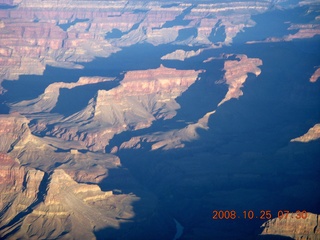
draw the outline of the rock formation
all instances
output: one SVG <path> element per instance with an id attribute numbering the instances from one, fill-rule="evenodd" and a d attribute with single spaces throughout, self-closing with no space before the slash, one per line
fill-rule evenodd
<path id="1" fill-rule="evenodd" d="M 118 195 L 113 195 L 112 191 L 104 192 L 96 185 L 80 184 L 76 182 L 67 174 L 62 170 L 55 170 L 49 177 L 44 177 L 44 173 L 38 170 L 27 170 L 9 158 L 2 154 L 0 157 L 1 161 L 1 198 L 2 220 L 0 226 L 0 237 L 21 238 L 27 239 L 34 238 L 58 239 L 56 238 L 75 239 L 83 238 L 88 239 L 95 239 L 94 231 L 107 227 L 119 227 L 120 223 L 130 219 L 133 215 L 131 203 L 139 198 L 135 196 L 122 194 Z M 47 190 L 42 193 L 43 189 L 44 186 Z M 120 217 L 123 220 L 115 220 Z M 8 172 L 8 168 L 13 169 Z"/>
<path id="2" fill-rule="evenodd" d="M 259 59 L 249 58 L 245 55 L 237 55 L 238 60 L 229 60 L 225 62 L 224 67 L 225 73 L 224 77 L 224 81 L 228 84 L 228 91 L 225 97 L 218 105 L 219 106 L 225 102 L 233 98 L 238 98 L 244 94 L 241 89 L 248 76 L 247 73 L 252 73 L 256 75 L 256 76 L 260 75 L 261 71 L 258 66 L 262 65 L 262 60 Z"/>
<path id="3" fill-rule="evenodd" d="M 208 122 L 209 118 L 215 111 L 204 114 L 206 115 L 197 121 L 199 122 L 193 124 L 189 124 L 185 127 L 181 129 L 177 129 L 165 132 L 155 132 L 151 134 L 141 136 L 133 137 L 128 141 L 121 144 L 119 148 L 116 145 L 116 149 L 139 149 L 143 143 L 151 143 L 151 150 L 155 150 L 159 149 L 166 150 L 178 148 L 183 148 L 186 142 L 191 142 L 196 140 L 200 137 L 197 132 L 198 129 L 202 129 L 207 130 L 208 128 Z"/>
<path id="4" fill-rule="evenodd" d="M 307 142 L 319 139 L 320 137 L 320 124 L 315 124 L 313 127 L 308 130 L 308 132 L 301 136 L 293 139 L 292 138 L 291 142 Z"/>
<path id="5" fill-rule="evenodd" d="M 282 219 L 276 218 L 268 221 L 262 225 L 263 230 L 262 235 L 274 235 L 285 236 L 290 237 L 297 240 L 316 240 L 320 239 L 320 230 L 319 226 L 318 215 L 313 213 L 307 212 L 307 218 L 303 219 L 298 217 L 296 213 L 289 213 L 285 220 L 283 217 Z"/>
<path id="6" fill-rule="evenodd" d="M 26 118 L 18 114 L 2 115 L 0 119 L 2 128 L 0 133 L 1 141 L 0 164 L 0 207 L 1 211 L 0 232 L 0 238 L 24 239 L 37 238 L 55 239 L 60 237 L 68 239 L 73 238 L 78 239 L 84 237 L 88 239 L 95 239 L 94 231 L 108 227 L 118 228 L 120 223 L 127 221 L 134 216 L 132 210 L 132 203 L 139 198 L 132 194 L 123 194 L 113 195 L 112 191 L 102 192 L 97 184 L 108 176 L 108 170 L 119 167 L 120 163 L 119 158 L 109 154 L 70 152 L 63 149 L 81 148 L 75 142 L 65 142 L 60 139 L 42 138 L 32 135 Z"/>
<path id="7" fill-rule="evenodd" d="M 1 22 L 0 35 L 1 40 L 0 47 L 1 62 L 0 75 L 0 82 L 4 79 L 18 79 L 21 74 L 42 74 L 46 65 L 77 68 L 82 67 L 76 63 L 91 61 L 96 56 L 106 57 L 123 47 L 145 42 L 155 45 L 170 43 L 178 38 L 180 30 L 193 28 L 197 28 L 197 35 L 184 40 L 180 40 L 180 44 L 203 44 L 212 45 L 209 39 L 211 32 L 216 30 L 215 24 L 219 23 L 219 27 L 224 26 L 226 37 L 221 43 L 230 44 L 235 36 L 246 27 L 254 26 L 254 22 L 250 18 L 252 14 L 266 11 L 270 6 L 269 2 L 254 3 L 250 2 L 206 4 L 193 5 L 188 3 L 182 3 L 169 7 L 163 7 L 161 3 L 155 2 L 146 3 L 137 1 L 133 3 L 126 1 L 108 1 L 108 5 L 101 1 L 93 5 L 86 1 L 69 1 L 65 3 L 48 1 L 24 0 L 12 4 L 17 6 L 16 8 L 0 9 Z M 181 17 L 189 24 L 177 25 L 171 24 L 175 19 Z M 116 38 L 111 34 L 116 30 L 121 34 Z M 232 11 L 232 19 L 227 15 Z"/>
<path id="8" fill-rule="evenodd" d="M 320 68 L 318 68 L 313 74 L 310 78 L 310 82 L 315 82 L 319 79 L 320 75 Z"/>
<path id="9" fill-rule="evenodd" d="M 155 119 L 169 119 L 176 115 L 176 111 L 179 107 L 175 100 L 184 91 L 197 80 L 197 76 L 202 71 L 170 69 L 162 66 L 156 69 L 141 71 L 134 71 L 126 73 L 119 86 L 109 90 L 99 90 L 94 98 L 90 100 L 87 107 L 81 111 L 63 119 L 50 130 L 46 134 L 67 140 L 71 140 L 84 142 L 87 148 L 94 150 L 103 150 L 113 136 L 125 130 L 131 130 L 145 128 L 150 126 Z M 46 119 L 39 119 L 39 125 L 45 124 Z"/>
<path id="10" fill-rule="evenodd" d="M 51 84 L 45 89 L 44 93 L 35 99 L 31 100 L 28 100 L 12 104 L 11 105 L 11 111 L 18 112 L 22 114 L 43 113 L 50 112 L 56 105 L 60 93 L 60 89 L 72 89 L 79 86 L 94 84 L 114 80 L 114 79 L 103 77 L 82 77 L 75 83 L 56 82 Z"/>
<path id="11" fill-rule="evenodd" d="M 187 59 L 188 58 L 199 55 L 199 54 L 204 50 L 200 49 L 196 51 L 186 51 L 179 49 L 162 57 L 161 59 L 164 60 L 178 60 L 183 61 Z"/>

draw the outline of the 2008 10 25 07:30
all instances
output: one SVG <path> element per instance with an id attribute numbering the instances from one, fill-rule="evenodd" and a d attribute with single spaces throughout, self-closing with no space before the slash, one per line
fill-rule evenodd
<path id="1" fill-rule="evenodd" d="M 267 220 L 272 219 L 272 217 L 271 210 L 260 210 L 260 214 L 258 215 L 257 216 L 253 210 L 245 210 L 243 211 L 241 216 L 236 214 L 238 213 L 234 210 L 213 210 L 213 214 L 212 219 L 216 220 L 229 219 L 233 220 L 236 219 L 250 219 L 248 220 L 254 219 L 258 219 Z M 290 212 L 287 210 L 280 210 L 277 212 L 277 216 L 280 220 L 283 219 L 287 219 L 288 216 Z M 307 213 L 304 209 L 303 211 L 297 210 L 295 213 L 295 218 L 298 219 L 306 219 L 307 217 Z"/>

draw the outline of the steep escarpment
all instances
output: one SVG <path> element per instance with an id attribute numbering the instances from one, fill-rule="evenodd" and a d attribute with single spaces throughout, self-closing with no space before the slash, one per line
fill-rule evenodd
<path id="1" fill-rule="evenodd" d="M 82 68 L 78 63 L 91 61 L 96 57 L 107 57 L 125 47 L 144 42 L 150 43 L 154 45 L 167 44 L 176 41 L 181 45 L 197 44 L 196 45 L 218 46 L 231 43 L 233 38 L 246 27 L 250 27 L 255 24 L 251 19 L 252 14 L 260 13 L 269 9 L 270 5 L 269 1 L 256 3 L 249 2 L 205 4 L 194 5 L 189 3 L 181 3 L 167 7 L 158 2 L 150 2 L 146 3 L 138 1 L 133 2 L 121 1 L 95 2 L 94 6 L 88 1 L 75 1 L 61 2 L 24 0 L 19 2 L 16 8 L 0 9 L 1 22 L 0 27 L 0 36 L 2 40 L 0 44 L 0 80 L 9 79 L 18 79 L 20 75 L 31 74 L 42 74 L 46 65 L 58 66 L 70 68 Z M 186 36 L 182 32 L 188 32 L 192 28 L 197 33 Z M 212 38 L 209 36 L 220 36 L 220 31 L 226 38 Z M 228 16 L 232 12 L 232 19 Z"/>
<path id="2" fill-rule="evenodd" d="M 115 79 L 103 77 L 80 77 L 80 79 L 75 83 L 56 82 L 51 84 L 45 89 L 44 93 L 35 99 L 20 102 L 12 104 L 10 104 L 11 111 L 18 112 L 22 114 L 43 113 L 50 112 L 57 104 L 61 89 L 72 89 L 80 86 L 89 85 L 106 82 L 114 80 Z"/>
<path id="3" fill-rule="evenodd" d="M 42 171 L 24 167 L 20 165 L 19 160 L 11 158 L 8 154 L 2 153 L 0 155 L 0 200 L 1 217 L 0 226 L 0 236 L 3 237 L 10 235 L 10 232 L 14 231 L 19 228 L 21 220 L 25 218 L 25 216 L 31 212 L 33 207 L 37 203 L 39 195 L 39 188 L 44 175 Z"/>
<path id="4" fill-rule="evenodd" d="M 301 136 L 293 139 L 292 138 L 291 142 L 307 142 L 319 139 L 320 137 L 320 124 L 315 124 L 313 127 L 308 130 L 308 132 Z"/>
<path id="5" fill-rule="evenodd" d="M 203 130 L 208 130 L 208 122 L 211 115 L 215 113 L 215 111 L 207 113 L 200 119 L 195 123 L 189 124 L 185 127 L 181 129 L 176 129 L 168 131 L 159 131 L 149 134 L 141 136 L 137 136 L 133 137 L 128 141 L 123 143 L 119 146 L 113 146 L 113 151 L 117 151 L 119 149 L 139 149 L 143 144 L 150 143 L 150 150 L 155 150 L 160 149 L 165 150 L 181 148 L 185 147 L 185 143 L 194 141 L 198 139 L 200 135 L 196 132 L 200 129 Z"/>
<path id="6" fill-rule="evenodd" d="M 225 97 L 218 105 L 219 106 L 225 102 L 233 98 L 239 98 L 243 93 L 241 89 L 248 76 L 247 73 L 252 73 L 258 76 L 261 72 L 258 66 L 262 65 L 262 60 L 254 58 L 249 58 L 245 55 L 237 55 L 238 60 L 229 60 L 225 62 L 224 67 L 225 73 L 224 77 L 224 81 L 228 84 L 228 91 Z"/>
<path id="7" fill-rule="evenodd" d="M 306 240 L 315 240 L 319 239 L 320 234 L 319 221 L 319 215 L 308 212 L 290 213 L 286 215 L 281 219 L 277 218 L 270 220 L 262 225 L 263 231 L 261 234 L 263 236 L 274 235 L 291 237 L 292 239 L 301 240 L 299 239 Z"/>
<path id="8" fill-rule="evenodd" d="M 1 194 L 1 213 L 0 236 L 6 238 L 23 238 L 27 239 L 34 238 L 51 238 L 55 239 L 60 237 L 67 238 L 77 238 L 95 239 L 94 230 L 98 230 L 107 227 L 111 227 L 118 228 L 120 224 L 128 220 L 133 217 L 132 207 L 131 204 L 139 199 L 136 196 L 123 194 L 117 195 L 113 195 L 112 191 L 103 192 L 97 185 L 80 184 L 75 181 L 67 174 L 62 170 L 55 170 L 48 179 L 43 172 L 38 170 L 23 167 L 6 155 L 0 154 L 1 168 L 0 188 Z"/>
<path id="9" fill-rule="evenodd" d="M 126 73 L 119 86 L 110 90 L 99 90 L 94 98 L 90 100 L 87 107 L 81 111 L 70 116 L 64 119 L 59 123 L 55 124 L 52 129 L 45 134 L 68 140 L 71 140 L 84 142 L 87 148 L 94 150 L 102 150 L 107 146 L 110 139 L 116 134 L 126 130 L 135 130 L 149 127 L 156 119 L 169 119 L 176 115 L 176 111 L 179 107 L 175 99 L 191 85 L 197 80 L 198 75 L 202 71 L 172 69 L 161 66 L 157 69 L 139 71 L 134 71 Z"/>
<path id="10" fill-rule="evenodd" d="M 150 149 L 153 150 L 160 149 L 165 150 L 184 147 L 186 142 L 190 142 L 196 140 L 199 136 L 197 132 L 199 130 L 208 130 L 208 122 L 211 115 L 215 113 L 215 110 L 207 113 L 195 123 L 188 124 L 184 128 L 167 131 L 157 131 L 153 133 L 141 136 L 136 136 L 118 146 L 113 149 L 121 149 L 140 148 L 142 144 L 150 143 Z M 225 72 L 223 80 L 216 83 L 221 83 L 224 81 L 228 86 L 228 90 L 225 96 L 218 105 L 219 106 L 225 102 L 233 98 L 239 98 L 243 93 L 241 89 L 248 76 L 247 73 L 254 73 L 257 77 L 261 72 L 258 66 L 262 65 L 262 60 L 255 58 L 249 58 L 245 55 L 236 55 L 237 60 L 229 60 L 227 59 L 233 55 L 220 56 L 226 59 L 224 63 L 224 68 Z M 207 59 L 206 62 L 212 61 L 214 59 Z"/>
<path id="11" fill-rule="evenodd" d="M 0 126 L 1 124 L 0 133 L 0 139 L 1 137 L 0 146 L 0 152 L 6 153 L 11 151 L 16 147 L 24 145 L 25 142 L 31 141 L 35 141 L 28 126 L 29 121 L 24 117 L 19 114 L 15 113 L 16 114 L 8 115 L 0 115 Z"/>
<path id="12" fill-rule="evenodd" d="M 85 152 L 81 152 L 81 145 L 74 142 L 66 142 L 60 139 L 42 138 L 33 135 L 28 127 L 28 120 L 22 116 L 15 114 L 1 116 L 1 122 L 5 128 L 1 128 L 1 137 L 0 168 L 0 238 L 18 239 L 43 238 L 49 239 L 64 238 L 77 238 L 95 239 L 95 232 L 107 228 L 117 228 L 134 217 L 133 208 L 133 203 L 140 200 L 135 194 L 113 194 L 112 190 L 102 191 L 97 184 L 109 176 L 109 170 L 121 167 L 119 158 L 110 154 L 104 154 Z M 148 209 L 138 222 L 150 219 L 150 214 L 154 212 L 156 207 L 154 199 L 143 202 L 148 205 Z"/>
<path id="13" fill-rule="evenodd" d="M 55 239 L 60 237 L 77 239 L 81 238 L 90 239 L 94 239 L 94 229 L 98 230 L 105 227 L 119 227 L 120 221 L 115 218 L 130 219 L 133 215 L 130 205 L 132 202 L 137 200 L 137 197 L 130 195 L 113 195 L 112 191 L 106 192 L 102 192 L 98 186 L 94 185 L 79 184 L 62 170 L 57 170 L 52 173 L 48 180 L 46 194 L 43 202 L 39 203 L 19 224 L 17 231 L 7 230 L 7 235 L 14 238 L 28 238 L 33 237 L 38 238 Z"/>

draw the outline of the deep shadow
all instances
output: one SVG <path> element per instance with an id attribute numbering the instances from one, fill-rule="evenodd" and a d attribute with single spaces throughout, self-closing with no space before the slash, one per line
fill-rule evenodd
<path id="1" fill-rule="evenodd" d="M 195 5 L 193 5 L 183 10 L 183 12 L 179 15 L 175 18 L 175 19 L 171 21 L 167 21 L 162 27 L 163 28 L 170 28 L 174 26 L 186 26 L 192 21 L 190 20 L 184 20 L 184 17 L 188 14 L 190 13 L 194 6 Z M 164 5 L 161 7 L 171 7 L 175 5 L 173 4 L 169 4 L 171 5 Z"/>
<path id="2" fill-rule="evenodd" d="M 254 15 L 253 14 L 252 19 L 257 23 L 254 27 L 245 28 L 243 32 L 238 33 L 236 37 L 232 40 L 234 44 L 242 44 L 248 41 L 262 41 L 268 38 L 273 37 L 277 37 L 281 38 L 287 35 L 296 33 L 299 30 L 288 30 L 290 23 L 309 23 L 314 20 L 316 16 L 316 12 L 311 12 L 307 14 L 308 10 L 307 6 L 304 7 L 287 9 L 285 10 L 278 10 L 268 11 L 262 14 Z"/>
<path id="3" fill-rule="evenodd" d="M 211 42 L 215 43 L 220 42 L 224 42 L 225 38 L 226 38 L 225 27 L 226 26 L 221 26 L 221 21 L 218 21 L 214 27 L 209 37 L 208 38 Z"/>
<path id="4" fill-rule="evenodd" d="M 4 4 L 0 4 L 0 9 L 3 10 L 12 9 L 17 8 L 17 5 L 12 5 Z"/>
<path id="5" fill-rule="evenodd" d="M 134 215 L 133 219 L 126 219 L 116 218 L 120 220 L 128 221 L 120 224 L 120 230 L 109 228 L 97 230 L 95 232 L 97 239 L 105 240 L 110 239 L 171 239 L 174 235 L 176 230 L 175 228 L 175 224 L 172 218 L 165 208 L 158 204 L 158 200 L 156 196 L 145 190 L 144 186 L 141 186 L 131 174 L 129 170 L 125 168 L 119 168 L 115 169 L 110 169 L 108 173 L 108 177 L 103 180 L 99 185 L 103 191 L 113 190 L 115 195 L 124 194 L 134 194 L 141 199 L 132 204 Z"/>
<path id="6" fill-rule="evenodd" d="M 210 236 L 214 239 L 256 239 L 261 232 L 260 227 L 267 219 L 260 219 L 261 210 L 270 210 L 275 218 L 279 210 L 286 209 L 292 212 L 302 209 L 316 213 L 320 212 L 320 195 L 314 195 L 319 186 L 320 165 L 318 160 L 320 155 L 319 140 L 306 143 L 298 143 L 290 142 L 291 139 L 302 135 L 320 119 L 320 83 L 310 83 L 309 78 L 320 63 L 318 38 L 284 43 L 246 45 L 241 49 L 233 47 L 209 51 L 200 57 L 206 59 L 205 55 L 218 56 L 221 52 L 232 53 L 244 53 L 251 57 L 262 58 L 261 74 L 257 77 L 250 73 L 243 89 L 244 95 L 237 100 L 233 99 L 220 106 L 209 122 L 209 131 L 199 130 L 200 139 L 189 143 L 185 141 L 185 147 L 181 149 L 151 151 L 151 143 L 143 142 L 140 149 L 123 149 L 118 154 L 124 167 L 128 169 L 139 183 L 158 197 L 160 205 L 167 210 L 169 214 L 178 220 L 184 228 L 182 239 L 206 238 Z M 225 86 L 213 84 L 211 89 L 207 84 L 221 78 L 221 62 L 213 61 L 208 65 L 200 64 L 202 68 L 209 69 L 210 64 L 218 64 L 217 69 L 202 75 L 200 79 L 176 100 L 182 106 L 174 119 L 154 124 L 148 129 L 118 134 L 110 143 L 110 148 L 141 134 L 168 130 L 179 126 L 176 120 L 181 119 L 194 120 L 207 110 L 215 109 L 222 93 L 214 97 L 210 95 L 213 90 L 226 92 Z M 238 218 L 234 221 L 228 220 L 213 221 L 212 216 L 213 209 L 220 210 L 236 210 Z M 255 219 L 244 219 L 243 210 L 252 210 L 255 214 Z M 167 62 L 172 67 L 176 62 Z"/>
<path id="7" fill-rule="evenodd" d="M 185 28 L 178 31 L 178 36 L 175 41 L 181 41 L 189 39 L 187 38 L 195 37 L 193 38 L 197 37 L 197 29 L 195 28 Z"/>
<path id="8" fill-rule="evenodd" d="M 91 62 L 87 63 L 78 63 L 85 67 L 82 69 L 67 69 L 47 66 L 42 76 L 36 75 L 21 75 L 17 81 L 5 80 L 2 82 L 2 86 L 7 90 L 4 94 L 0 95 L 0 102 L 5 103 L 13 103 L 25 100 L 30 100 L 35 98 L 42 94 L 49 85 L 55 82 L 64 82 L 69 83 L 78 81 L 81 76 L 93 76 L 112 77 L 120 79 L 123 75 L 124 72 L 136 70 L 140 70 L 155 69 L 159 67 L 162 61 L 159 59 L 163 56 L 178 49 L 190 50 L 199 49 L 192 47 L 181 47 L 170 45 L 162 45 L 155 47 L 150 44 L 136 44 L 136 45 L 125 48 L 118 52 L 113 54 L 107 58 L 97 58 Z M 3 107 L 0 111 L 7 112 L 7 108 Z"/>
<path id="9" fill-rule="evenodd" d="M 119 230 L 111 228 L 96 231 L 97 239 L 156 239 L 168 239 L 168 236 L 174 236 L 174 216 L 184 227 L 183 239 L 256 239 L 261 232 L 259 227 L 267 219 L 260 219 L 261 210 L 270 210 L 273 216 L 277 216 L 277 211 L 284 209 L 294 212 L 303 209 L 316 213 L 320 212 L 319 195 L 319 140 L 306 143 L 293 143 L 289 141 L 293 138 L 302 135 L 320 119 L 319 104 L 320 83 L 310 84 L 308 79 L 320 63 L 319 52 L 319 38 L 312 39 L 290 42 L 227 47 L 204 52 L 201 56 L 190 59 L 185 62 L 184 68 L 192 66 L 197 69 L 207 69 L 206 73 L 177 100 L 182 107 L 171 121 L 160 120 L 147 129 L 119 134 L 111 141 L 107 151 L 134 136 L 157 131 L 165 131 L 186 126 L 187 122 L 178 122 L 177 120 L 195 121 L 205 113 L 217 108 L 217 104 L 226 91 L 226 85 L 215 85 L 214 81 L 222 77 L 222 61 L 215 61 L 205 64 L 200 61 L 224 52 L 244 54 L 262 59 L 261 74 L 258 78 L 250 75 L 243 88 L 244 96 L 225 102 L 209 120 L 209 130 L 198 130 L 200 137 L 197 141 L 185 142 L 185 148 L 179 149 L 150 151 L 152 143 L 143 142 L 141 149 L 120 150 L 118 154 L 123 168 L 110 170 L 109 175 L 100 185 L 103 190 L 111 190 L 118 189 L 124 193 L 132 192 L 142 199 L 133 205 L 133 209 L 136 214 L 131 223 L 122 223 Z M 104 66 L 107 71 L 112 69 L 118 73 L 125 70 L 157 68 L 161 62 L 159 58 L 177 47 L 140 45 L 114 55 L 108 60 L 99 59 L 89 66 L 92 71 Z M 235 210 L 238 218 L 231 220 L 212 220 L 212 210 Z M 147 193 L 155 195 L 158 205 L 153 215 L 143 219 L 145 207 L 151 199 Z M 244 219 L 243 210 L 253 210 L 256 218 Z M 162 61 L 168 66 L 184 67 L 176 61 Z"/>
<path id="10" fill-rule="evenodd" d="M 89 21 L 89 19 L 80 19 L 76 18 L 75 20 L 69 23 L 64 24 L 60 24 L 56 25 L 59 26 L 63 31 L 67 31 L 69 27 L 70 27 L 78 23 L 85 22 Z"/>
<path id="11" fill-rule="evenodd" d="M 27 217 L 33 210 L 37 205 L 44 201 L 44 197 L 45 197 L 47 193 L 47 189 L 49 182 L 49 175 L 48 173 L 44 173 L 43 179 L 41 181 L 39 186 L 39 190 L 36 197 L 35 201 L 32 203 L 25 209 L 24 210 L 19 212 L 10 222 L 0 228 L 0 230 L 2 230 L 8 227 L 11 228 L 11 226 L 20 225 L 18 224 L 23 221 L 25 217 Z M 3 239 L 5 239 L 19 230 L 21 228 L 18 226 L 16 228 L 10 229 L 12 230 L 6 233 L 8 234 L 2 235 Z M 26 179 L 24 179 L 23 185 L 24 187 L 28 187 L 26 184 Z"/>
<path id="12" fill-rule="evenodd" d="M 108 82 L 103 82 L 95 84 L 90 84 L 69 89 L 64 88 L 60 89 L 60 94 L 56 105 L 51 111 L 51 113 L 58 113 L 67 116 L 71 115 L 81 110 L 86 107 L 90 99 L 94 97 L 98 90 L 109 90 L 119 85 L 119 81 L 106 81 Z"/>

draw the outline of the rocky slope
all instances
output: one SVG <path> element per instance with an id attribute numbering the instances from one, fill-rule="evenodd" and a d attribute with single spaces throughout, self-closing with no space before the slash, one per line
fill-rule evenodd
<path id="1" fill-rule="evenodd" d="M 28 127 L 28 120 L 20 115 L 13 115 L 2 115 L 0 119 L 1 123 L 0 182 L 0 207 L 1 211 L 0 220 L 0 237 L 11 239 L 28 239 L 33 238 L 37 239 L 46 238 L 55 239 L 59 238 L 66 239 L 79 239 L 83 237 L 87 239 L 95 239 L 95 232 L 107 228 L 117 228 L 134 217 L 133 208 L 133 202 L 140 200 L 135 194 L 120 194 L 114 195 L 112 191 L 102 191 L 97 184 L 107 178 L 111 169 L 120 168 L 119 158 L 113 155 L 94 153 L 81 153 L 74 149 L 82 149 L 77 143 L 48 138 L 40 138 L 33 135 Z M 155 202 L 149 200 L 144 202 L 149 208 L 138 222 L 144 221 L 150 218 L 149 214 L 154 213 Z"/>
<path id="2" fill-rule="evenodd" d="M 119 86 L 109 90 L 98 90 L 96 96 L 90 100 L 86 108 L 72 115 L 62 119 L 60 123 L 56 123 L 53 128 L 48 132 L 45 127 L 46 134 L 59 138 L 83 142 L 88 149 L 93 150 L 103 150 L 107 146 L 110 139 L 116 134 L 128 130 L 142 129 L 150 126 L 152 122 L 158 119 L 169 119 L 176 115 L 176 111 L 179 107 L 175 100 L 179 96 L 191 86 L 196 80 L 201 71 L 172 69 L 159 66 L 161 68 L 142 71 L 134 71 L 126 73 Z M 40 119 L 36 127 L 48 124 L 49 117 Z M 38 127 L 35 131 L 43 131 L 43 129 Z"/>
<path id="3" fill-rule="evenodd" d="M 77 68 L 82 67 L 76 63 L 90 61 L 97 56 L 106 57 L 126 46 L 130 46 L 137 43 L 146 42 L 156 45 L 173 42 L 177 39 L 182 30 L 196 28 L 197 34 L 188 38 L 179 40 L 179 44 L 205 44 L 210 45 L 218 43 L 209 41 L 210 34 L 214 33 L 220 28 L 225 30 L 226 38 L 219 41 L 220 43 L 229 44 L 236 35 L 246 27 L 253 26 L 254 22 L 250 18 L 251 14 L 260 13 L 267 10 L 271 3 L 267 1 L 256 3 L 249 2 L 206 4 L 193 5 L 188 3 L 180 3 L 169 7 L 158 2 L 149 2 L 109 1 L 107 5 L 100 1 L 93 5 L 85 1 L 69 1 L 64 3 L 48 1 L 23 0 L 12 4 L 17 7 L 6 9 L 0 9 L 1 22 L 0 35 L 1 39 L 0 48 L 1 62 L 0 79 L 18 79 L 21 74 L 42 74 L 47 64 L 57 66 Z M 173 20 L 182 18 L 185 23 L 175 25 Z M 233 17 L 229 19 L 228 14 L 232 9 Z M 114 35 L 115 31 L 119 35 Z"/>
<path id="4" fill-rule="evenodd" d="M 11 105 L 11 111 L 18 112 L 22 114 L 43 113 L 50 112 L 57 104 L 60 92 L 60 89 L 73 89 L 73 88 L 85 85 L 90 85 L 110 81 L 114 80 L 114 79 L 103 77 L 82 77 L 75 83 L 56 82 L 51 84 L 45 89 L 44 93 L 35 99 L 19 102 Z"/>
<path id="5" fill-rule="evenodd" d="M 192 142 L 199 138 L 197 131 L 202 130 L 208 130 L 208 122 L 211 115 L 215 113 L 215 110 L 207 113 L 195 123 L 187 124 L 187 126 L 181 129 L 176 129 L 165 132 L 157 132 L 141 136 L 135 136 L 128 141 L 123 143 L 119 146 L 115 146 L 115 149 L 121 149 L 140 148 L 143 143 L 151 143 L 151 150 L 155 150 L 160 149 L 165 150 L 184 147 L 186 142 Z M 248 77 L 247 73 L 252 73 L 258 76 L 262 71 L 257 67 L 263 64 L 260 59 L 253 58 L 249 58 L 245 55 L 236 55 L 237 60 L 227 60 L 233 54 L 222 57 L 226 59 L 224 63 L 224 77 L 222 81 L 218 81 L 217 83 L 221 83 L 225 82 L 228 86 L 228 90 L 225 97 L 220 101 L 219 106 L 233 98 L 238 98 L 244 93 L 240 90 Z M 204 62 L 209 62 L 214 59 L 208 59 Z"/>
<path id="6" fill-rule="evenodd" d="M 319 139 L 320 137 L 320 124 L 315 124 L 313 127 L 308 130 L 308 132 L 301 136 L 293 139 L 292 138 L 291 142 L 307 142 Z"/>
<path id="7" fill-rule="evenodd" d="M 306 212 L 307 216 L 305 219 L 300 218 L 300 215 L 297 215 L 297 213 L 289 213 L 286 219 L 281 219 L 277 218 L 270 220 L 262 225 L 263 231 L 262 236 L 266 235 L 266 236 L 270 235 L 277 236 L 286 236 L 296 240 L 316 240 L 320 239 L 319 216 L 316 214 Z"/>
<path id="8" fill-rule="evenodd" d="M 258 66 L 262 65 L 262 60 L 258 59 L 253 59 L 249 58 L 245 55 L 239 55 L 235 56 L 240 60 L 230 60 L 225 62 L 224 67 L 225 73 L 224 77 L 224 81 L 228 84 L 228 91 L 225 97 L 218 105 L 219 106 L 225 102 L 233 98 L 239 98 L 243 93 L 241 89 L 248 76 L 247 73 L 253 73 L 257 77 L 261 72 Z"/>
<path id="9" fill-rule="evenodd" d="M 75 181 L 63 170 L 56 170 L 48 177 L 44 172 L 27 167 L 24 167 L 5 154 L 0 154 L 1 166 L 1 176 L 0 180 L 1 196 L 1 213 L 0 236 L 3 238 L 15 239 L 46 238 L 55 239 L 59 238 L 68 239 L 79 239 L 84 237 L 87 239 L 95 239 L 94 231 L 107 227 L 119 227 L 120 223 L 124 222 L 133 217 L 132 207 L 131 203 L 139 199 L 135 196 L 122 194 L 118 195 L 113 195 L 112 191 L 103 192 L 97 185 L 80 184 Z M 115 220 L 120 217 L 123 220 Z"/>

